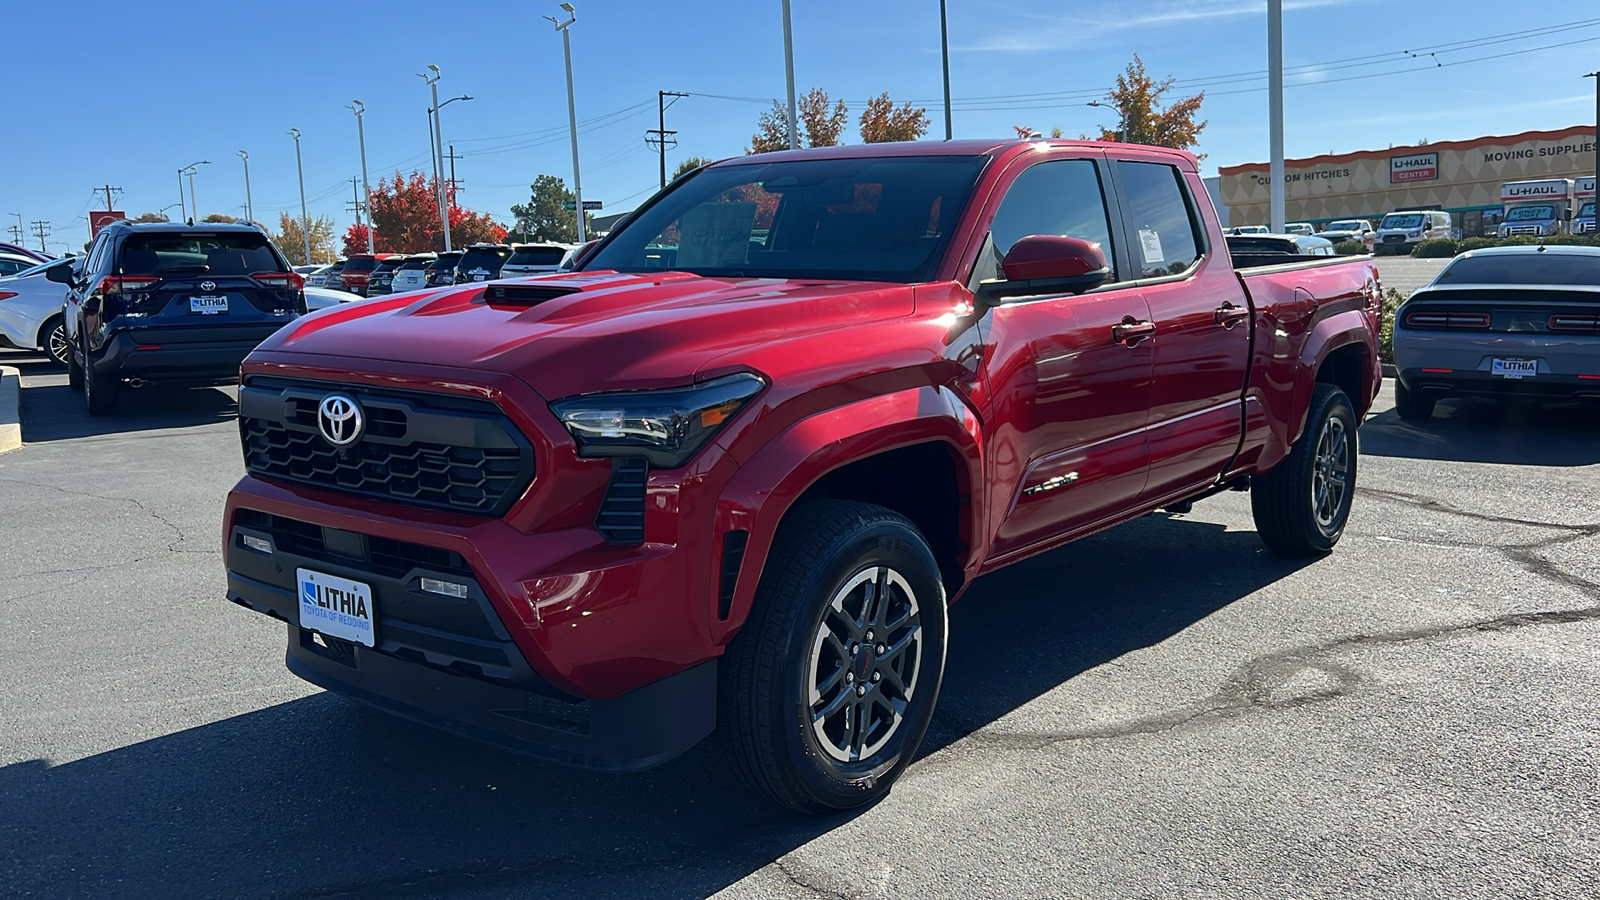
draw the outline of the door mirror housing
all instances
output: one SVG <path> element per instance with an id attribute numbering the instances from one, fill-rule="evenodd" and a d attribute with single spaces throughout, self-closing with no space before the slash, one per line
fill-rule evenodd
<path id="1" fill-rule="evenodd" d="M 977 295 L 987 305 L 997 305 L 1008 297 L 1064 293 L 1080 294 L 1099 287 L 1111 280 L 1112 274 L 1103 252 L 1098 244 L 1080 238 L 1052 235 L 1031 235 L 1019 239 L 1007 252 L 1001 262 L 1005 279 L 981 282 Z"/>
<path id="2" fill-rule="evenodd" d="M 75 280 L 72 270 L 71 260 L 66 260 L 45 270 L 46 279 L 51 282 L 67 285 L 73 284 Z"/>

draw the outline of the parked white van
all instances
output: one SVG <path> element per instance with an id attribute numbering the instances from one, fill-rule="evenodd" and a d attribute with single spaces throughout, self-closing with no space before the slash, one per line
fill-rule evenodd
<path id="1" fill-rule="evenodd" d="M 1452 229 L 1449 213 L 1439 210 L 1397 210 L 1386 215 L 1378 225 L 1374 250 L 1376 255 L 1394 254 L 1407 255 L 1415 245 L 1425 240 L 1450 238 Z"/>

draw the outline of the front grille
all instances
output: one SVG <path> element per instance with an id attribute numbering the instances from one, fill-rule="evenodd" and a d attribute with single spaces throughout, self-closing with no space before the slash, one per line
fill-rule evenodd
<path id="1" fill-rule="evenodd" d="M 1536 236 L 1541 234 L 1541 228 L 1537 226 L 1509 226 L 1507 230 L 1509 235 L 1534 235 Z"/>
<path id="2" fill-rule="evenodd" d="M 1406 239 L 1404 235 L 1391 234 L 1383 236 L 1383 242 L 1388 243 L 1404 243 Z"/>
<path id="3" fill-rule="evenodd" d="M 253 474 L 305 483 L 324 488 L 415 505 L 481 515 L 501 515 L 523 494 L 535 473 L 532 447 L 499 409 L 487 401 L 410 392 L 376 391 L 357 386 L 254 377 L 240 390 L 240 423 L 246 467 Z M 323 397 L 335 390 L 354 396 L 366 417 L 367 427 L 360 441 L 339 449 L 324 439 L 317 427 L 317 407 Z"/>
<path id="4" fill-rule="evenodd" d="M 361 535 L 242 507 L 235 514 L 235 525 L 266 534 L 277 548 L 291 554 L 330 564 L 348 564 L 353 561 L 365 563 L 364 567 L 387 577 L 400 578 L 417 568 L 469 578 L 475 577 L 465 558 L 458 553 L 431 546 L 368 535 Z M 352 556 L 330 550 L 328 536 L 330 531 L 339 544 L 352 545 L 347 538 L 354 537 L 353 546 L 366 548 Z"/>

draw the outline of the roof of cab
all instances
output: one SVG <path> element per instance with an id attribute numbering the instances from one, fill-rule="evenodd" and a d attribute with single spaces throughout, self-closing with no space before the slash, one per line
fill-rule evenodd
<path id="1" fill-rule="evenodd" d="M 713 164 L 718 166 L 759 164 L 804 159 L 853 159 L 893 157 L 981 156 L 1000 156 L 1027 149 L 1085 148 L 1117 152 L 1131 150 L 1176 156 L 1189 162 L 1191 168 L 1198 166 L 1195 157 L 1186 151 L 1152 146 L 1083 140 L 1049 139 L 972 139 L 938 141 L 932 140 L 848 145 L 794 150 L 781 150 L 726 159 Z"/>

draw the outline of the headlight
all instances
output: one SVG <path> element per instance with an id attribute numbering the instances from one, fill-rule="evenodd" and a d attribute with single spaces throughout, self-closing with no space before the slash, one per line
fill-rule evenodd
<path id="1" fill-rule="evenodd" d="M 582 395 L 550 403 L 551 410 L 574 437 L 581 457 L 639 456 L 646 459 L 657 468 L 681 467 L 710 440 L 717 430 L 765 387 L 765 380 L 752 373 L 738 373 L 682 388 Z"/>
<path id="2" fill-rule="evenodd" d="M 1422 232 L 1418 231 L 1412 231 L 1408 233 L 1408 237 L 1415 238 L 1420 238 Z"/>

